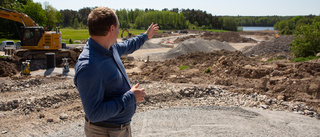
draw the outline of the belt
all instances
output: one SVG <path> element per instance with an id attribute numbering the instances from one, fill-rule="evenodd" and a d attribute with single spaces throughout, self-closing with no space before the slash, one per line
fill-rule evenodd
<path id="1" fill-rule="evenodd" d="M 130 122 L 125 124 L 119 125 L 107 123 L 99 122 L 94 122 L 94 123 L 89 121 L 87 117 L 85 115 L 85 120 L 91 124 L 94 125 L 107 128 L 117 128 L 121 129 L 130 125 Z"/>

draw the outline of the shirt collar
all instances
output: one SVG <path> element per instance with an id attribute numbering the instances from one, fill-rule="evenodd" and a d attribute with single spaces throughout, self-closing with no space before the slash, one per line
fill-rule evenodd
<path id="1" fill-rule="evenodd" d="M 97 43 L 92 39 L 91 40 L 91 36 L 88 40 L 88 45 L 94 48 L 99 54 L 107 56 L 112 56 L 112 52 L 113 54 L 112 50 L 113 46 L 110 47 L 110 50 L 107 49 L 103 47 Z"/>

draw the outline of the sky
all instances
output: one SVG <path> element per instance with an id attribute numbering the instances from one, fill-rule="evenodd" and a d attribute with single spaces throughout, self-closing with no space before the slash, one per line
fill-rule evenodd
<path id="1" fill-rule="evenodd" d="M 114 1 L 106 0 L 42 0 L 32 0 L 35 2 L 40 2 L 43 6 L 44 2 L 49 2 L 49 4 L 58 10 L 70 9 L 77 11 L 82 8 L 87 7 L 91 7 L 102 6 L 111 8 L 116 10 L 119 9 L 150 9 L 161 10 L 165 8 L 171 9 L 175 8 L 184 9 L 198 9 L 204 11 L 213 15 L 244 16 L 274 16 L 272 15 L 284 16 L 311 15 L 320 15 L 320 0 L 153 0 L 112 0 Z"/>

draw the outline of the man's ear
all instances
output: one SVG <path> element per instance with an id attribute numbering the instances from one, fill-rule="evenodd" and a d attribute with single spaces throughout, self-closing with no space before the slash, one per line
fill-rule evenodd
<path id="1" fill-rule="evenodd" d="M 111 25 L 110 28 L 110 32 L 113 33 L 115 32 L 115 28 L 114 25 Z"/>

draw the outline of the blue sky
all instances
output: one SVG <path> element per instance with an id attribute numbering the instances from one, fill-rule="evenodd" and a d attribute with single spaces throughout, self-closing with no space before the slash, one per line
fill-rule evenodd
<path id="1" fill-rule="evenodd" d="M 88 7 L 103 6 L 108 7 L 114 9 L 142 9 L 149 8 L 159 10 L 166 8 L 170 9 L 174 8 L 185 9 L 199 9 L 205 11 L 214 15 L 226 15 L 235 16 L 239 15 L 244 16 L 260 16 L 275 15 L 284 16 L 307 15 L 311 14 L 316 15 L 320 15 L 320 0 L 153 0 L 155 1 L 149 0 L 89 0 L 51 0 L 53 1 L 46 0 L 32 0 L 35 2 L 39 2 L 42 4 L 46 1 L 51 5 L 58 10 L 65 9 L 79 10 L 84 7 Z"/>

